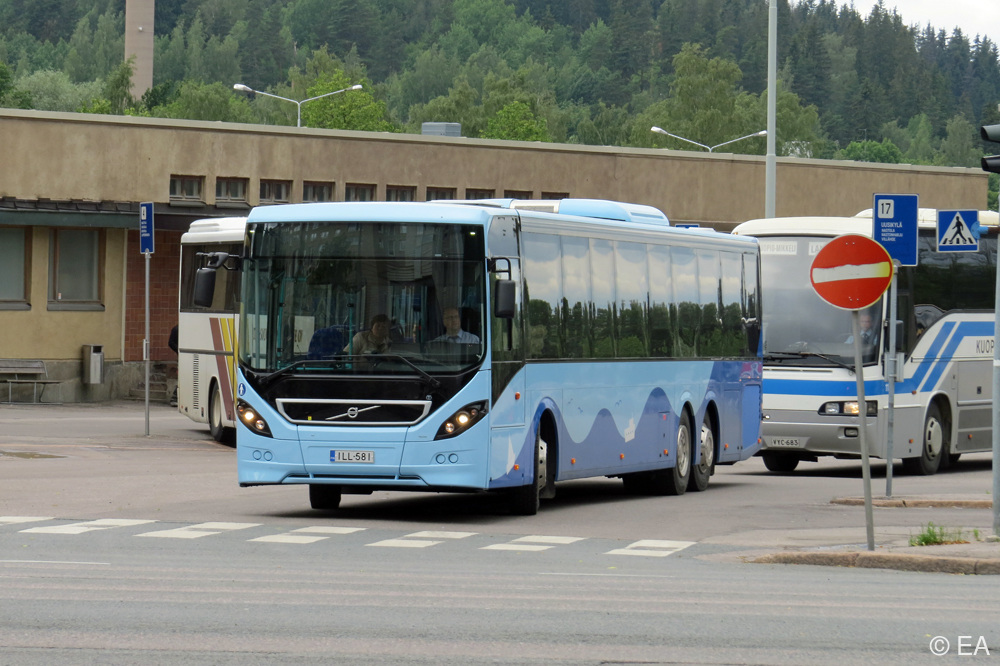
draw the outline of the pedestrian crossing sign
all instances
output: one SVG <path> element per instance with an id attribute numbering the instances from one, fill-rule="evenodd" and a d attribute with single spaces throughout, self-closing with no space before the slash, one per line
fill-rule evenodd
<path id="1" fill-rule="evenodd" d="M 979 235 L 978 210 L 938 210 L 937 230 L 937 252 L 977 252 Z"/>

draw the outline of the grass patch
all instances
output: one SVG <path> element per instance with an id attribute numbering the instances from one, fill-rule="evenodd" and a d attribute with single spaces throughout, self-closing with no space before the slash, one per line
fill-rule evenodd
<path id="1" fill-rule="evenodd" d="M 961 529 L 949 529 L 939 525 L 929 522 L 925 528 L 919 533 L 910 537 L 909 542 L 909 546 L 923 546 L 968 543 L 968 541 L 963 538 Z"/>

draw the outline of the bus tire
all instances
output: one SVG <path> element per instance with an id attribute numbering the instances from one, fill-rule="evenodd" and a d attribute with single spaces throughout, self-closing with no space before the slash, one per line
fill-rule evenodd
<path id="1" fill-rule="evenodd" d="M 692 434 L 693 430 L 690 414 L 685 410 L 681 417 L 677 432 L 675 466 L 669 469 L 654 472 L 651 480 L 655 494 L 679 496 L 684 494 L 688 487 L 692 471 Z"/>
<path id="2" fill-rule="evenodd" d="M 700 456 L 698 464 L 692 466 L 687 490 L 700 493 L 708 488 L 711 476 L 714 472 L 715 464 L 715 439 L 710 416 L 707 412 L 702 426 L 699 450 Z"/>
<path id="3" fill-rule="evenodd" d="M 916 475 L 933 475 L 940 469 L 943 457 L 950 455 L 950 447 L 948 439 L 951 426 L 943 420 L 937 404 L 931 404 L 928 409 L 923 430 L 921 452 L 917 457 L 903 459 L 904 470 L 908 473 Z"/>
<path id="4" fill-rule="evenodd" d="M 516 515 L 536 515 L 539 511 L 541 494 L 546 485 L 548 477 L 547 460 L 548 447 L 547 443 L 542 437 L 540 431 L 536 435 L 533 466 L 532 482 L 524 486 L 517 487 L 512 490 L 510 496 L 510 509 Z"/>
<path id="5" fill-rule="evenodd" d="M 769 471 L 779 473 L 789 473 L 795 470 L 800 461 L 797 456 L 783 452 L 769 451 L 765 451 L 760 454 L 765 466 Z"/>
<path id="6" fill-rule="evenodd" d="M 223 424 L 223 402 L 221 394 L 221 390 L 218 383 L 213 382 L 209 396 L 208 417 L 210 433 L 215 440 L 221 443 L 227 443 L 227 436 L 226 429 Z"/>
<path id="7" fill-rule="evenodd" d="M 342 493 L 340 486 L 324 484 L 309 484 L 309 498 L 311 508 L 318 510 L 333 510 L 338 509 L 341 501 Z"/>

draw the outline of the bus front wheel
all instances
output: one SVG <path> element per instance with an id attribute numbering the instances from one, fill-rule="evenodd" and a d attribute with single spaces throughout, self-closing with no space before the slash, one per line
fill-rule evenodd
<path id="1" fill-rule="evenodd" d="M 765 451 L 761 455 L 766 469 L 772 472 L 785 473 L 789 473 L 795 470 L 800 460 L 797 456 L 785 452 Z"/>
<path id="2" fill-rule="evenodd" d="M 943 456 L 950 456 L 950 448 L 948 438 L 950 427 L 942 418 L 939 407 L 933 403 L 928 409 L 923 430 L 921 453 L 918 457 L 903 459 L 904 470 L 911 474 L 922 475 L 933 475 L 940 469 Z"/>
<path id="3" fill-rule="evenodd" d="M 536 437 L 532 482 L 524 486 L 515 488 L 511 491 L 510 504 L 512 512 L 517 515 L 536 515 L 540 506 L 540 499 L 542 492 L 546 485 L 548 477 L 547 463 L 548 445 L 539 432 Z"/>
<path id="4" fill-rule="evenodd" d="M 311 508 L 319 510 L 333 510 L 339 508 L 342 495 L 341 487 L 335 485 L 319 484 L 311 484 L 309 487 L 309 498 Z"/>

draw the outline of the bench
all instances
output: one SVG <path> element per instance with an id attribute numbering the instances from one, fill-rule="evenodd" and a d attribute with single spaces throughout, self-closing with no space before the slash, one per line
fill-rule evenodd
<path id="1" fill-rule="evenodd" d="M 10 359 L 0 359 L 0 381 L 8 382 L 8 404 L 13 404 L 12 397 L 12 389 L 14 384 L 33 384 L 33 403 L 40 403 L 41 396 L 38 391 L 38 386 L 41 385 L 43 394 L 45 385 L 60 382 L 61 380 L 47 378 L 47 372 L 44 362 L 40 360 Z"/>

